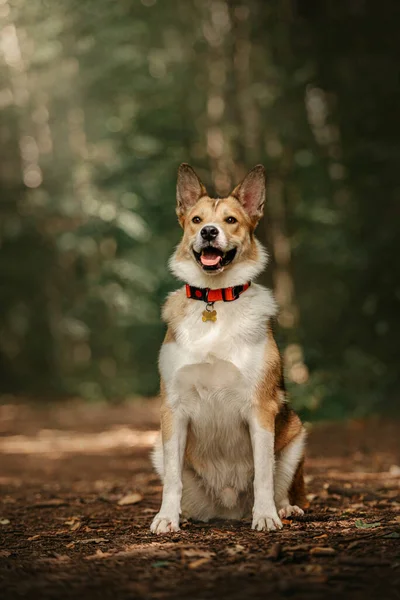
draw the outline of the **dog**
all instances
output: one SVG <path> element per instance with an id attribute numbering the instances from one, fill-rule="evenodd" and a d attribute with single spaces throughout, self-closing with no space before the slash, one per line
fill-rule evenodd
<path id="1" fill-rule="evenodd" d="M 282 362 L 271 328 L 271 321 L 277 309 L 272 292 L 253 282 L 267 264 L 267 253 L 253 233 L 263 213 L 266 191 L 265 167 L 257 164 L 227 198 L 211 199 L 201 181 L 190 165 L 182 164 L 178 170 L 176 211 L 184 236 L 170 260 L 170 267 L 174 275 L 185 283 L 184 287 L 170 294 L 163 308 L 163 319 L 168 327 L 159 358 L 161 405 L 161 434 L 153 450 L 152 461 L 163 483 L 162 505 L 151 525 L 151 532 L 158 534 L 179 531 L 180 516 L 206 522 L 213 518 L 232 519 L 252 518 L 252 529 L 259 531 L 282 529 L 282 518 L 303 514 L 304 490 L 303 468 L 306 433 L 298 415 L 289 407 L 285 391 Z"/>

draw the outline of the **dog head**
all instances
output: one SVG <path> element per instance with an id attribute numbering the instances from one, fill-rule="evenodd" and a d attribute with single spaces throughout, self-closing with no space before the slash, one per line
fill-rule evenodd
<path id="1" fill-rule="evenodd" d="M 170 261 L 171 270 L 180 279 L 194 286 L 215 288 L 239 285 L 251 280 L 263 270 L 267 260 L 267 255 L 264 249 L 254 236 L 254 231 L 263 213 L 265 198 L 265 171 L 263 165 L 257 165 L 231 193 L 228 197 L 219 199 L 210 198 L 204 186 L 192 168 L 186 164 L 182 164 L 178 170 L 177 193 L 177 210 L 178 219 L 184 231 L 183 237 Z"/>

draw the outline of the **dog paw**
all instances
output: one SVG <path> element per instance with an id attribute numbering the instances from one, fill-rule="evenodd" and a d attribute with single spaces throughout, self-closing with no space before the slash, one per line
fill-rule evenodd
<path id="1" fill-rule="evenodd" d="M 301 508 L 296 505 L 288 505 L 290 504 L 283 506 L 278 512 L 279 516 L 281 519 L 286 518 L 293 516 L 303 516 L 304 512 Z"/>
<path id="2" fill-rule="evenodd" d="M 164 516 L 158 513 L 153 520 L 150 529 L 152 533 L 161 534 L 173 532 L 176 532 L 180 530 L 179 525 L 179 518 L 171 518 L 167 516 Z"/>
<path id="3" fill-rule="evenodd" d="M 252 528 L 253 530 L 262 531 L 274 531 L 278 529 L 282 529 L 283 525 L 277 513 L 268 515 L 258 514 L 253 514 Z"/>

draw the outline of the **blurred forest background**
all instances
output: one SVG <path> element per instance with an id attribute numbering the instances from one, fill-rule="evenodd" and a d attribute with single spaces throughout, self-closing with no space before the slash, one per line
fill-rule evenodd
<path id="1" fill-rule="evenodd" d="M 400 7 L 399 1 L 348 0 L 344 2 L 308 0 L 174 0 L 0 0 L 0 191 L 0 393 L 43 398 L 79 396 L 89 400 L 111 400 L 158 393 L 157 354 L 164 332 L 159 309 L 167 293 L 179 285 L 167 271 L 167 260 L 181 234 L 174 213 L 176 170 L 181 161 L 192 163 L 211 191 L 226 194 L 255 163 L 263 162 L 269 175 L 266 215 L 257 232 L 271 253 L 271 262 L 262 282 L 273 287 L 281 308 L 276 331 L 286 362 L 286 374 L 294 404 L 308 418 L 342 418 L 396 410 L 399 389 L 400 289 L 399 267 L 400 127 L 399 107 Z"/>

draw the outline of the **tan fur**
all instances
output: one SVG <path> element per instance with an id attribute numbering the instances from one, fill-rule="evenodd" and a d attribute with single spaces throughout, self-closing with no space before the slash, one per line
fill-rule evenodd
<path id="1" fill-rule="evenodd" d="M 279 410 L 279 406 L 281 402 L 279 386 L 282 372 L 281 359 L 278 348 L 272 333 L 270 326 L 268 326 L 267 331 L 268 342 L 266 347 L 265 358 L 265 369 L 264 376 L 260 382 L 256 393 L 255 402 L 257 406 L 257 415 L 261 426 L 269 431 L 274 431 L 275 425 L 275 418 Z"/>
<path id="2" fill-rule="evenodd" d="M 278 413 L 275 422 L 275 451 L 279 452 L 285 448 L 301 431 L 303 427 L 300 419 L 296 413 L 285 404 Z"/>
<path id="3" fill-rule="evenodd" d="M 241 257 L 244 259 L 256 260 L 257 256 L 257 249 L 253 234 L 255 225 L 250 219 L 238 200 L 232 196 L 221 199 L 214 199 L 207 196 L 201 198 L 188 212 L 181 216 L 180 220 L 181 224 L 184 229 L 184 234 L 178 249 L 176 256 L 177 260 L 184 259 L 191 255 L 191 242 L 205 223 L 212 222 L 220 226 L 230 243 L 241 247 Z M 226 223 L 226 217 L 232 216 L 238 221 L 233 224 Z M 203 220 L 197 224 L 191 221 L 196 215 Z"/>
<path id="4" fill-rule="evenodd" d="M 168 327 L 163 343 L 165 344 L 175 342 L 176 340 L 176 338 L 174 332 L 172 328 Z"/>
<path id="5" fill-rule="evenodd" d="M 170 294 L 163 308 L 162 313 L 163 320 L 168 324 L 168 331 L 164 343 L 175 341 L 176 331 L 179 324 L 185 315 L 187 307 L 187 299 L 185 289 L 182 288 Z"/>

